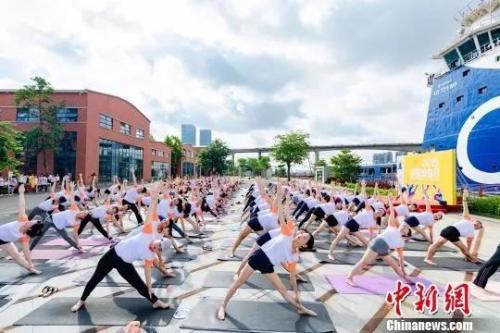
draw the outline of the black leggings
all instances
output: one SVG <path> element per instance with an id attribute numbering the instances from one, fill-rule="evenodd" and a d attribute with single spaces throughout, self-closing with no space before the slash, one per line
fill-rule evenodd
<path id="1" fill-rule="evenodd" d="M 500 266 L 500 244 L 499 244 L 496 251 L 488 261 L 482 266 L 478 272 L 476 277 L 473 283 L 481 288 L 485 288 L 489 278 L 495 273 Z"/>
<path id="2" fill-rule="evenodd" d="M 131 209 L 135 215 L 136 219 L 138 223 L 138 224 L 142 224 L 143 222 L 142 216 L 141 216 L 139 211 L 135 203 L 131 203 L 124 199 L 123 198 L 122 203 L 128 205 L 129 209 Z"/>
<path id="3" fill-rule="evenodd" d="M 69 236 L 64 228 L 62 229 L 58 229 L 54 224 L 52 221 L 45 221 L 41 231 L 40 235 L 37 236 L 31 239 L 30 250 L 33 250 L 35 246 L 39 243 L 43 236 L 51 227 L 55 229 L 64 240 L 70 245 L 77 249 L 79 249 L 77 243 Z"/>
<path id="4" fill-rule="evenodd" d="M 81 221 L 78 231 L 78 235 L 80 235 L 83 231 L 85 227 L 89 222 L 93 224 L 96 228 L 104 237 L 109 239 L 110 237 L 106 230 L 103 227 L 98 218 L 92 218 L 90 214 Z"/>
<path id="5" fill-rule="evenodd" d="M 98 284 L 100 282 L 107 276 L 112 269 L 116 269 L 121 276 L 144 297 L 154 304 L 159 299 L 153 294 L 150 296 L 146 285 L 135 269 L 133 265 L 122 260 L 122 258 L 118 256 L 114 248 L 112 248 L 107 252 L 105 253 L 99 261 L 94 273 L 86 285 L 81 297 L 80 300 L 85 301 Z"/>

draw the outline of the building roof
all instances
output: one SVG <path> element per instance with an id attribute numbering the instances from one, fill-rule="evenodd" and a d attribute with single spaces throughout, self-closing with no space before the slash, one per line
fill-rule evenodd
<path id="1" fill-rule="evenodd" d="M 56 89 L 55 88 L 54 93 L 59 94 L 81 94 L 92 93 L 110 97 L 116 98 L 121 100 L 128 104 L 144 117 L 147 121 L 151 123 L 151 120 L 141 111 L 133 104 L 127 100 L 121 97 L 114 95 L 97 91 L 89 89 L 78 90 L 64 89 Z M 0 89 L 0 93 L 13 93 L 20 89 Z"/>

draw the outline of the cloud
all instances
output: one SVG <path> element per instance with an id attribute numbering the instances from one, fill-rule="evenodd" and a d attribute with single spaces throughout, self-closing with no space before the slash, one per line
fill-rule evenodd
<path id="1" fill-rule="evenodd" d="M 404 141 L 418 141 L 422 139 L 430 90 L 426 86 L 424 73 L 438 70 L 443 64 L 429 58 L 454 38 L 458 25 L 453 19 L 454 14 L 466 1 L 317 0 L 191 1 L 139 3 L 127 0 L 69 2 L 64 0 L 44 2 L 26 0 L 10 3 L 9 10 L 0 12 L 0 44 L 0 89 L 20 87 L 35 75 L 43 75 L 58 89 L 92 89 L 121 96 L 134 104 L 152 120 L 151 131 L 158 140 L 169 134 L 180 134 L 180 123 L 193 123 L 199 128 L 212 128 L 215 137 L 225 140 L 233 147 L 267 146 L 272 144 L 275 135 L 290 129 L 300 129 L 310 133 L 313 144 Z"/>

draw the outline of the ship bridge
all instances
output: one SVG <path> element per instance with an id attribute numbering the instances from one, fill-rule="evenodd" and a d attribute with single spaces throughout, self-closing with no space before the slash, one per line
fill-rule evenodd
<path id="1" fill-rule="evenodd" d="M 452 70 L 485 54 L 490 52 L 500 46 L 500 0 L 473 0 L 465 8 L 460 11 L 455 18 L 461 25 L 459 32 L 459 37 L 448 47 L 438 52 L 433 58 L 436 59 L 444 59 L 448 67 L 448 70 Z"/>

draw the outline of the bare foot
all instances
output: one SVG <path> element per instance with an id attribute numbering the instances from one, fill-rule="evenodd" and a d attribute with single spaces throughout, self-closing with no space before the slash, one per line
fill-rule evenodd
<path id="1" fill-rule="evenodd" d="M 314 316 L 314 317 L 318 315 L 313 311 L 301 305 L 300 308 L 297 309 L 297 312 L 301 315 Z"/>
<path id="2" fill-rule="evenodd" d="M 226 316 L 225 309 L 223 306 L 220 306 L 217 313 L 217 318 L 220 320 L 225 320 L 225 314 Z"/>
<path id="3" fill-rule="evenodd" d="M 334 256 L 332 255 L 334 254 L 329 253 L 328 255 L 328 259 L 333 260 L 331 261 L 335 261 L 336 260 Z"/>
<path id="4" fill-rule="evenodd" d="M 153 303 L 152 307 L 155 309 L 168 309 L 170 306 L 162 301 L 158 299 L 155 303 Z"/>
<path id="5" fill-rule="evenodd" d="M 32 274 L 38 275 L 41 274 L 41 271 L 37 270 L 34 268 L 29 268 L 28 271 Z"/>
<path id="6" fill-rule="evenodd" d="M 233 251 L 231 251 L 229 255 L 229 258 L 233 258 L 235 255 Z"/>
<path id="7" fill-rule="evenodd" d="M 425 258 L 424 261 L 425 262 L 430 265 L 437 266 L 437 264 L 433 261 L 430 259 Z"/>
<path id="8" fill-rule="evenodd" d="M 167 278 L 172 278 L 176 276 L 177 275 L 173 272 L 168 272 L 163 275 Z"/>
<path id="9" fill-rule="evenodd" d="M 346 281 L 347 284 L 353 287 L 358 287 L 358 285 L 354 282 L 353 278 L 347 278 Z"/>
<path id="10" fill-rule="evenodd" d="M 78 311 L 83 307 L 85 306 L 85 302 L 81 300 L 79 300 L 76 304 L 71 307 L 71 311 L 73 312 L 77 312 Z"/>

